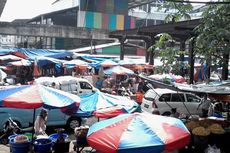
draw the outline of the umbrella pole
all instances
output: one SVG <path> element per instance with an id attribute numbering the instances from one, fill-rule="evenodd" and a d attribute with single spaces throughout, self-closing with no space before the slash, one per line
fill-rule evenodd
<path id="1" fill-rule="evenodd" d="M 35 110 L 34 108 L 33 115 L 33 123 L 32 128 L 33 126 L 32 133 L 32 141 L 33 143 L 34 135 L 34 131 L 35 133 L 34 129 L 35 119 Z"/>

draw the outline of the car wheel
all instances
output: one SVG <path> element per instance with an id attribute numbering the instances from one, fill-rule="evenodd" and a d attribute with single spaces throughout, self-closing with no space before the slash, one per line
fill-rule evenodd
<path id="1" fill-rule="evenodd" d="M 73 117 L 69 118 L 69 120 L 67 122 L 67 127 L 69 130 L 73 130 L 77 127 L 81 126 L 81 119 L 77 117 Z"/>
<path id="2" fill-rule="evenodd" d="M 162 116 L 170 116 L 171 114 L 172 113 L 168 111 L 163 113 L 162 112 Z"/>

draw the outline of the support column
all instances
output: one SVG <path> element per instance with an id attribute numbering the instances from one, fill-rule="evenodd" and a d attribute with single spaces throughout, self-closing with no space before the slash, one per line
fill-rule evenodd
<path id="1" fill-rule="evenodd" d="M 124 43 L 126 39 L 126 36 L 123 36 L 119 38 L 120 44 L 120 60 L 124 60 Z"/>
<path id="2" fill-rule="evenodd" d="M 222 68 L 222 77 L 221 75 L 222 79 L 223 80 L 227 80 L 228 78 L 228 67 L 229 57 L 229 53 L 225 53 L 223 56 L 224 62 Z"/>
<path id="3" fill-rule="evenodd" d="M 185 59 L 184 61 L 185 47 L 185 40 L 184 39 L 180 41 L 180 53 L 181 51 L 180 56 L 180 63 L 182 67 L 180 70 L 180 75 L 184 77 L 185 76 L 184 69 L 184 63 Z"/>
<path id="4" fill-rule="evenodd" d="M 154 65 L 154 58 L 155 54 L 154 49 L 153 47 L 152 50 L 150 52 L 150 59 L 149 63 L 150 65 Z M 155 39 L 152 35 L 151 37 L 151 44 L 154 45 L 155 43 Z"/>
<path id="5" fill-rule="evenodd" d="M 154 51 L 152 50 L 155 48 L 151 48 L 153 49 L 151 50 L 148 51 L 149 48 L 153 45 L 154 45 L 155 41 L 155 38 L 152 36 L 147 36 L 149 37 L 145 37 L 143 40 L 145 41 L 146 45 L 146 49 L 145 62 L 150 64 L 153 65 L 154 63 Z"/>
<path id="6" fill-rule="evenodd" d="M 152 46 L 151 40 L 147 39 L 146 41 L 145 39 L 146 47 L 146 51 L 145 58 L 145 62 L 148 63 L 149 62 L 149 58 L 150 54 L 149 55 L 150 51 L 147 50 L 151 47 L 151 44 Z"/>
<path id="7" fill-rule="evenodd" d="M 189 58 L 190 72 L 189 76 L 190 75 L 189 79 L 191 80 L 189 80 L 189 84 L 193 84 L 194 78 L 194 39 L 191 39 L 190 43 L 189 41 Z"/>

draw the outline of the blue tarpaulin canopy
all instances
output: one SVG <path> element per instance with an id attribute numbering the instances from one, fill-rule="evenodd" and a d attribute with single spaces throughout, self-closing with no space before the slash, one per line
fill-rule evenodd
<path id="1" fill-rule="evenodd" d="M 72 56 L 73 54 L 74 53 L 64 50 L 59 50 L 43 49 L 35 49 L 23 48 L 19 48 L 21 49 L 17 49 L 17 52 L 24 54 L 27 58 L 32 59 L 32 60 L 39 56 L 42 56 L 56 58 L 64 58 L 68 56 Z"/>
<path id="2" fill-rule="evenodd" d="M 0 56 L 5 55 L 12 54 L 10 53 L 17 51 L 13 48 L 10 49 L 0 48 Z"/>

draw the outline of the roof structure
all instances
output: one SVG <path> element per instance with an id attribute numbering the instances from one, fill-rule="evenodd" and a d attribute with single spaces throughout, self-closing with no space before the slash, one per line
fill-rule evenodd
<path id="1" fill-rule="evenodd" d="M 135 7 L 147 4 L 151 3 L 157 0 L 129 0 L 128 4 L 129 10 L 131 8 L 135 8 Z"/>
<path id="2" fill-rule="evenodd" d="M 146 36 L 155 36 L 158 34 L 163 33 L 167 33 L 174 37 L 176 39 L 185 39 L 190 37 L 193 33 L 194 28 L 199 25 L 200 21 L 200 19 L 194 19 L 196 20 L 192 20 L 177 22 L 173 22 L 162 24 L 149 26 L 145 27 L 141 27 L 133 29 L 123 30 L 119 30 L 110 32 L 109 36 L 112 38 L 118 38 L 124 36 L 126 36 L 126 38 L 131 38 L 129 39 L 136 38 L 142 38 Z"/>
<path id="3" fill-rule="evenodd" d="M 0 17 L 2 13 L 5 6 L 7 0 L 0 0 Z"/>

